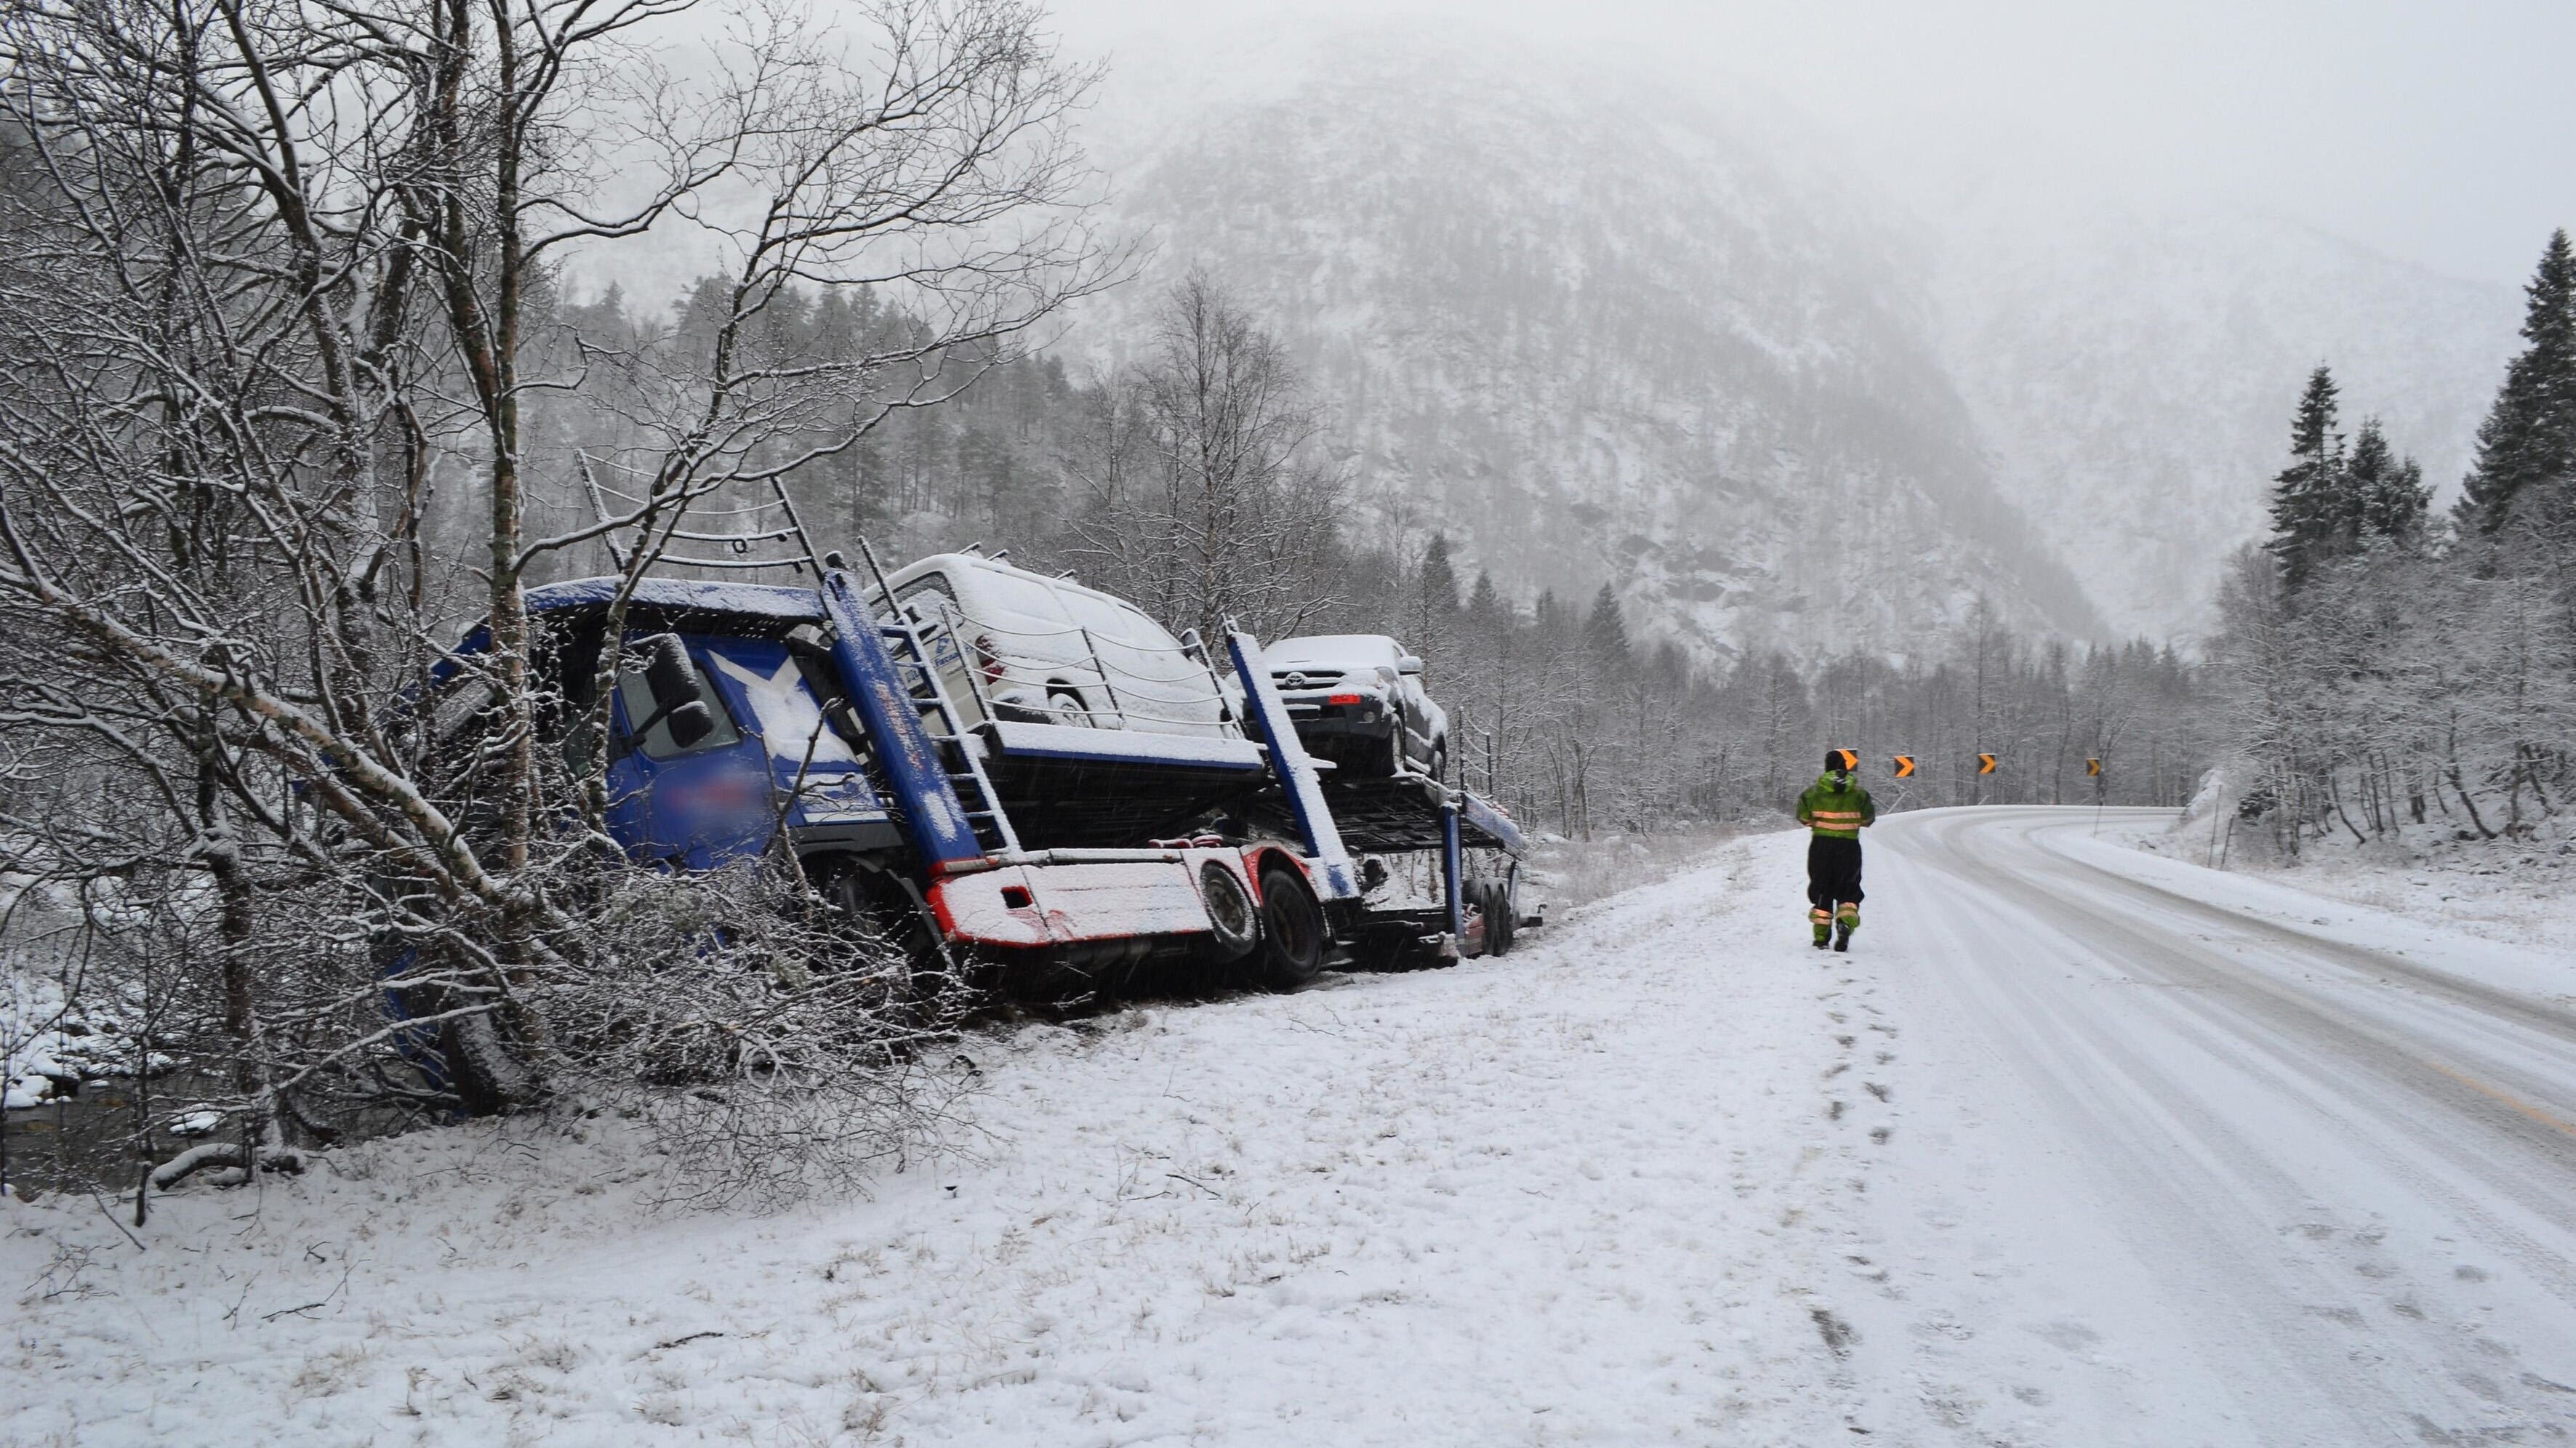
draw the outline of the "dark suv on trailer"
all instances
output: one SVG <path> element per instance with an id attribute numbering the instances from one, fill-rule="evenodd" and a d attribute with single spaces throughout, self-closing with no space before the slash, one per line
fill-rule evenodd
<path id="1" fill-rule="evenodd" d="M 1448 754 L 1446 713 L 1422 688 L 1423 662 L 1386 635 L 1351 635 L 1293 637 L 1268 646 L 1262 660 L 1307 749 L 1353 774 L 1380 777 L 1411 771 L 1439 780 L 1445 772 Z"/>

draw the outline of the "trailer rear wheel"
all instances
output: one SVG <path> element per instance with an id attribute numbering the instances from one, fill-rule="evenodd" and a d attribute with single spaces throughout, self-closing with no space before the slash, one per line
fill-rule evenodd
<path id="1" fill-rule="evenodd" d="M 1258 959 L 1259 983 L 1274 991 L 1292 991 L 1307 985 L 1321 972 L 1326 944 L 1325 924 L 1321 909 L 1294 868 L 1274 862 L 1261 871 L 1262 917 L 1262 946 Z"/>
<path id="2" fill-rule="evenodd" d="M 1484 925 L 1485 955 L 1498 956 L 1507 954 L 1513 946 L 1516 924 L 1509 885 L 1501 880 L 1485 882 L 1481 890 Z"/>
<path id="3" fill-rule="evenodd" d="M 1240 878 L 1220 860 L 1203 861 L 1200 871 L 1201 892 L 1212 926 L 1209 954 L 1219 963 L 1229 963 L 1241 958 L 1261 943 L 1261 912 L 1255 907 Z"/>

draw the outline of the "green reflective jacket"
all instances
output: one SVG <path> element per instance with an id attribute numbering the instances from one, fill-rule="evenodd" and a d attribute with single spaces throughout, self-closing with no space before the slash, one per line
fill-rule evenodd
<path id="1" fill-rule="evenodd" d="M 1817 835 L 1857 840 L 1859 830 L 1875 821 L 1876 813 L 1874 803 L 1867 790 L 1856 782 L 1838 788 L 1832 774 L 1823 775 L 1799 797 L 1795 812 L 1799 822 L 1811 827 Z"/>

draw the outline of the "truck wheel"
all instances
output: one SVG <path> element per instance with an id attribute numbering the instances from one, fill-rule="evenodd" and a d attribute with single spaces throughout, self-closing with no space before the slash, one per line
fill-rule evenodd
<path id="1" fill-rule="evenodd" d="M 440 1043 L 452 1089 L 471 1116 L 499 1115 L 541 1099 L 542 1085 L 505 1038 L 492 1013 L 457 1018 L 444 1023 Z"/>
<path id="2" fill-rule="evenodd" d="M 418 985 L 387 991 L 387 1017 L 396 1023 L 395 1044 L 435 1090 L 449 1094 L 469 1116 L 499 1115 L 542 1100 L 546 1087 L 500 1012 L 453 1016 L 426 1026 L 402 1027 L 399 1022 L 440 1016 L 467 1003 L 467 997 L 442 985 Z M 380 978 L 407 975 L 420 960 L 416 948 L 405 946 L 383 953 L 378 969 Z"/>
<path id="3" fill-rule="evenodd" d="M 1488 956 L 1503 956 L 1513 947 L 1516 923 L 1514 919 L 1509 885 L 1502 881 L 1488 881 L 1483 888 L 1486 952 Z"/>
<path id="4" fill-rule="evenodd" d="M 1200 870 L 1201 893 L 1212 925 L 1210 954 L 1217 963 L 1230 963 L 1243 957 L 1261 942 L 1261 912 L 1256 908 L 1238 875 L 1219 860 L 1206 860 Z"/>
<path id="5" fill-rule="evenodd" d="M 1257 970 L 1259 982 L 1272 991 L 1291 992 L 1308 984 L 1321 972 L 1326 944 L 1325 922 L 1320 908 L 1295 870 L 1286 864 L 1272 863 L 1261 871 L 1262 939 Z"/>
<path id="6" fill-rule="evenodd" d="M 845 856 L 825 863 L 816 886 L 836 917 L 836 929 L 849 941 L 849 960 L 837 964 L 864 968 L 873 964 L 880 989 L 868 992 L 869 1003 L 878 1007 L 918 1013 L 945 992 L 969 984 L 951 979 L 951 962 L 933 922 L 899 878 L 856 857 Z"/>

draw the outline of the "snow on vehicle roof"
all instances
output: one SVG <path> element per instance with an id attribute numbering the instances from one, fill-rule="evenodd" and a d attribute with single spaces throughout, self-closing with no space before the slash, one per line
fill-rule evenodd
<path id="1" fill-rule="evenodd" d="M 888 579 L 895 586 L 900 587 L 931 571 L 948 568 L 981 570 L 1043 585 L 1051 589 L 1089 597 L 1114 604 L 1123 609 L 1134 609 L 1134 605 L 1115 596 L 1079 583 L 1069 577 L 1042 574 L 976 553 L 946 553 L 926 556 L 894 571 Z"/>
<path id="2" fill-rule="evenodd" d="M 1265 660 L 1272 663 L 1347 662 L 1390 663 L 1402 656 L 1402 648 L 1389 636 L 1349 634 L 1310 636 L 1281 640 L 1267 647 L 1264 652 Z"/>
<path id="3" fill-rule="evenodd" d="M 819 620 L 824 616 L 818 594 L 812 587 L 704 581 L 649 577 L 638 581 L 631 602 L 651 607 L 725 612 L 794 620 Z M 545 585 L 527 591 L 527 606 L 533 613 L 607 604 L 613 600 L 621 580 L 613 576 L 598 576 Z"/>

